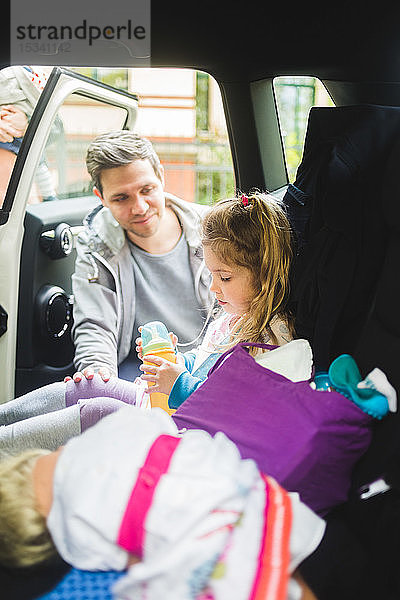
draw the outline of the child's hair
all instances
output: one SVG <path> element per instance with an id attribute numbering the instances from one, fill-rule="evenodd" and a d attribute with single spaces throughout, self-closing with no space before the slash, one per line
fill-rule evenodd
<path id="1" fill-rule="evenodd" d="M 37 510 L 33 486 L 33 468 L 37 459 L 50 452 L 43 450 L 28 450 L 18 455 L 8 457 L 0 461 L 0 564 L 9 567 L 28 567 L 45 561 L 57 554 L 56 550 L 46 526 L 46 520 Z"/>
<path id="2" fill-rule="evenodd" d="M 277 344 L 277 339 L 271 328 L 271 322 L 274 317 L 280 317 L 288 327 L 290 334 L 294 334 L 292 322 L 286 307 L 289 289 L 289 272 L 292 255 L 290 224 L 279 201 L 269 194 L 253 193 L 248 196 L 243 195 L 218 202 L 204 217 L 202 229 L 202 244 L 208 246 L 225 264 L 235 264 L 246 268 L 251 272 L 255 294 L 248 311 L 233 328 L 230 346 L 242 341 L 263 342 L 267 333 L 273 343 Z"/>

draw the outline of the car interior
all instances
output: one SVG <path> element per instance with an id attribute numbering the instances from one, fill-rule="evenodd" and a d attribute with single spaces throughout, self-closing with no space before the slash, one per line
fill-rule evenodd
<path id="1" fill-rule="evenodd" d="M 154 0 L 151 5 L 151 68 L 193 69 L 212 75 L 221 93 L 236 189 L 243 193 L 255 188 L 275 193 L 285 203 L 296 238 L 296 257 L 292 273 L 291 304 L 298 336 L 311 341 L 316 369 L 325 371 L 333 359 L 343 352 L 354 356 L 363 374 L 379 366 L 399 393 L 400 322 L 397 313 L 398 268 L 400 257 L 397 178 L 400 155 L 400 37 L 398 33 L 399 8 L 345 3 L 326 4 L 300 3 L 293 7 L 254 3 L 247 5 L 223 2 L 191 8 L 180 0 L 164 3 Z M 74 268 L 74 243 L 86 214 L 98 203 L 84 168 L 85 143 L 74 149 L 65 143 L 65 130 L 73 117 L 71 107 L 86 99 L 87 118 L 100 122 L 99 132 L 111 129 L 134 129 L 140 111 L 138 95 L 91 79 L 73 70 L 64 54 L 58 66 L 52 70 L 25 135 L 0 213 L 0 401 L 4 402 L 50 382 L 59 381 L 73 372 L 73 346 L 70 333 L 74 315 L 70 278 Z M 372 444 L 354 471 L 350 501 L 327 517 L 332 526 L 323 561 L 306 560 L 302 574 L 319 600 L 366 597 L 386 599 L 399 598 L 400 586 L 396 565 L 400 556 L 399 421 L 397 412 L 376 423 Z M 109 590 L 115 574 L 81 573 L 60 562 L 32 570 L 0 569 L 1 589 L 7 590 L 6 599 L 111 598 Z M 278 77 L 317 77 L 330 101 L 328 105 L 312 107 L 307 121 L 304 148 L 293 176 L 289 173 L 275 83 Z M 57 202 L 34 201 L 39 192 L 33 176 L 44 152 L 48 163 L 58 169 Z M 342 537 L 351 537 L 360 554 L 349 556 L 348 572 L 333 583 L 328 566 L 335 562 L 335 543 Z M 82 181 L 75 190 L 62 185 L 67 163 Z M 1 41 L 1 68 L 11 65 L 7 31 Z M 391 487 L 390 493 L 374 493 L 373 483 L 383 477 Z M 359 578 L 374 571 L 374 582 L 366 593 Z M 97 587 L 96 597 L 82 590 Z"/>

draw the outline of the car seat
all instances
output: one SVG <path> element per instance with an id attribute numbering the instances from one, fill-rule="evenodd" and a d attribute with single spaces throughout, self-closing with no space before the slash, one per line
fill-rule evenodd
<path id="1" fill-rule="evenodd" d="M 309 340 L 312 344 L 317 369 L 326 369 L 336 356 L 344 352 L 352 353 L 356 348 L 372 306 L 378 282 L 388 249 L 388 228 L 383 209 L 383 198 L 385 175 L 389 158 L 400 133 L 400 108 L 364 105 L 333 108 L 311 108 L 303 155 L 294 184 L 290 184 L 283 200 L 296 235 L 296 259 L 292 274 L 292 304 L 295 314 L 297 334 Z"/>
<path id="2" fill-rule="evenodd" d="M 316 370 L 326 370 L 332 360 L 342 353 L 352 354 L 364 376 L 376 366 L 383 370 L 399 395 L 400 389 L 400 316 L 398 311 L 400 248 L 400 199 L 398 179 L 400 160 L 400 108 L 369 105 L 329 108 L 313 108 L 310 113 L 303 157 L 294 184 L 289 185 L 284 200 L 295 235 L 296 255 L 292 272 L 292 292 L 291 301 L 298 336 L 309 339 L 313 348 Z M 321 600 L 351 597 L 357 587 L 361 597 L 400 598 L 400 581 L 395 564 L 400 557 L 400 460 L 399 412 L 376 424 L 371 446 L 354 470 L 352 490 L 349 502 L 334 511 L 328 521 L 330 533 L 325 544 L 334 539 L 330 549 L 325 548 L 325 561 L 316 556 L 305 562 L 305 574 Z M 360 561 L 360 550 L 354 553 L 354 569 L 346 565 L 347 586 L 340 577 L 332 586 L 333 553 L 337 555 L 338 540 L 347 538 L 362 550 L 364 559 Z M 368 581 L 368 587 L 362 590 L 359 586 L 361 580 Z"/>

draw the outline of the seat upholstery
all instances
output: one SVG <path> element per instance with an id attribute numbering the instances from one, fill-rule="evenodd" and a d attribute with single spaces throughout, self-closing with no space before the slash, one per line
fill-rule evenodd
<path id="1" fill-rule="evenodd" d="M 400 133 L 400 108 L 363 105 L 331 108 L 313 108 L 310 113 L 303 157 L 294 184 L 290 185 L 284 199 L 297 240 L 297 253 L 292 275 L 292 306 L 295 313 L 297 334 L 311 341 L 317 369 L 326 370 L 332 360 L 342 353 L 356 353 L 377 297 L 378 286 L 382 287 L 383 307 L 385 311 L 388 282 L 382 282 L 382 269 L 394 269 L 396 243 L 389 235 L 390 221 L 387 194 L 393 199 L 394 190 L 387 190 L 387 167 Z M 370 366 L 375 358 L 368 359 L 368 352 L 358 354 L 361 372 Z"/>

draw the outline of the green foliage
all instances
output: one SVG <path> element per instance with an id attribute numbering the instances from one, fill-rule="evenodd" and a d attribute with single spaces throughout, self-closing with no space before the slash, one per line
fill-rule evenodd
<path id="1" fill-rule="evenodd" d="M 294 181 L 297 168 L 301 160 L 302 156 L 305 135 L 309 112 L 312 106 L 334 106 L 322 84 L 317 79 L 310 77 L 280 77 L 275 79 L 274 83 L 274 87 L 284 148 L 289 181 Z"/>
<path id="2" fill-rule="evenodd" d="M 235 185 L 231 155 L 230 148 L 228 141 L 213 141 L 209 139 L 207 141 L 201 142 L 198 145 L 196 172 L 196 197 L 195 201 L 201 204 L 211 205 L 221 199 L 233 196 L 235 192 Z"/>

